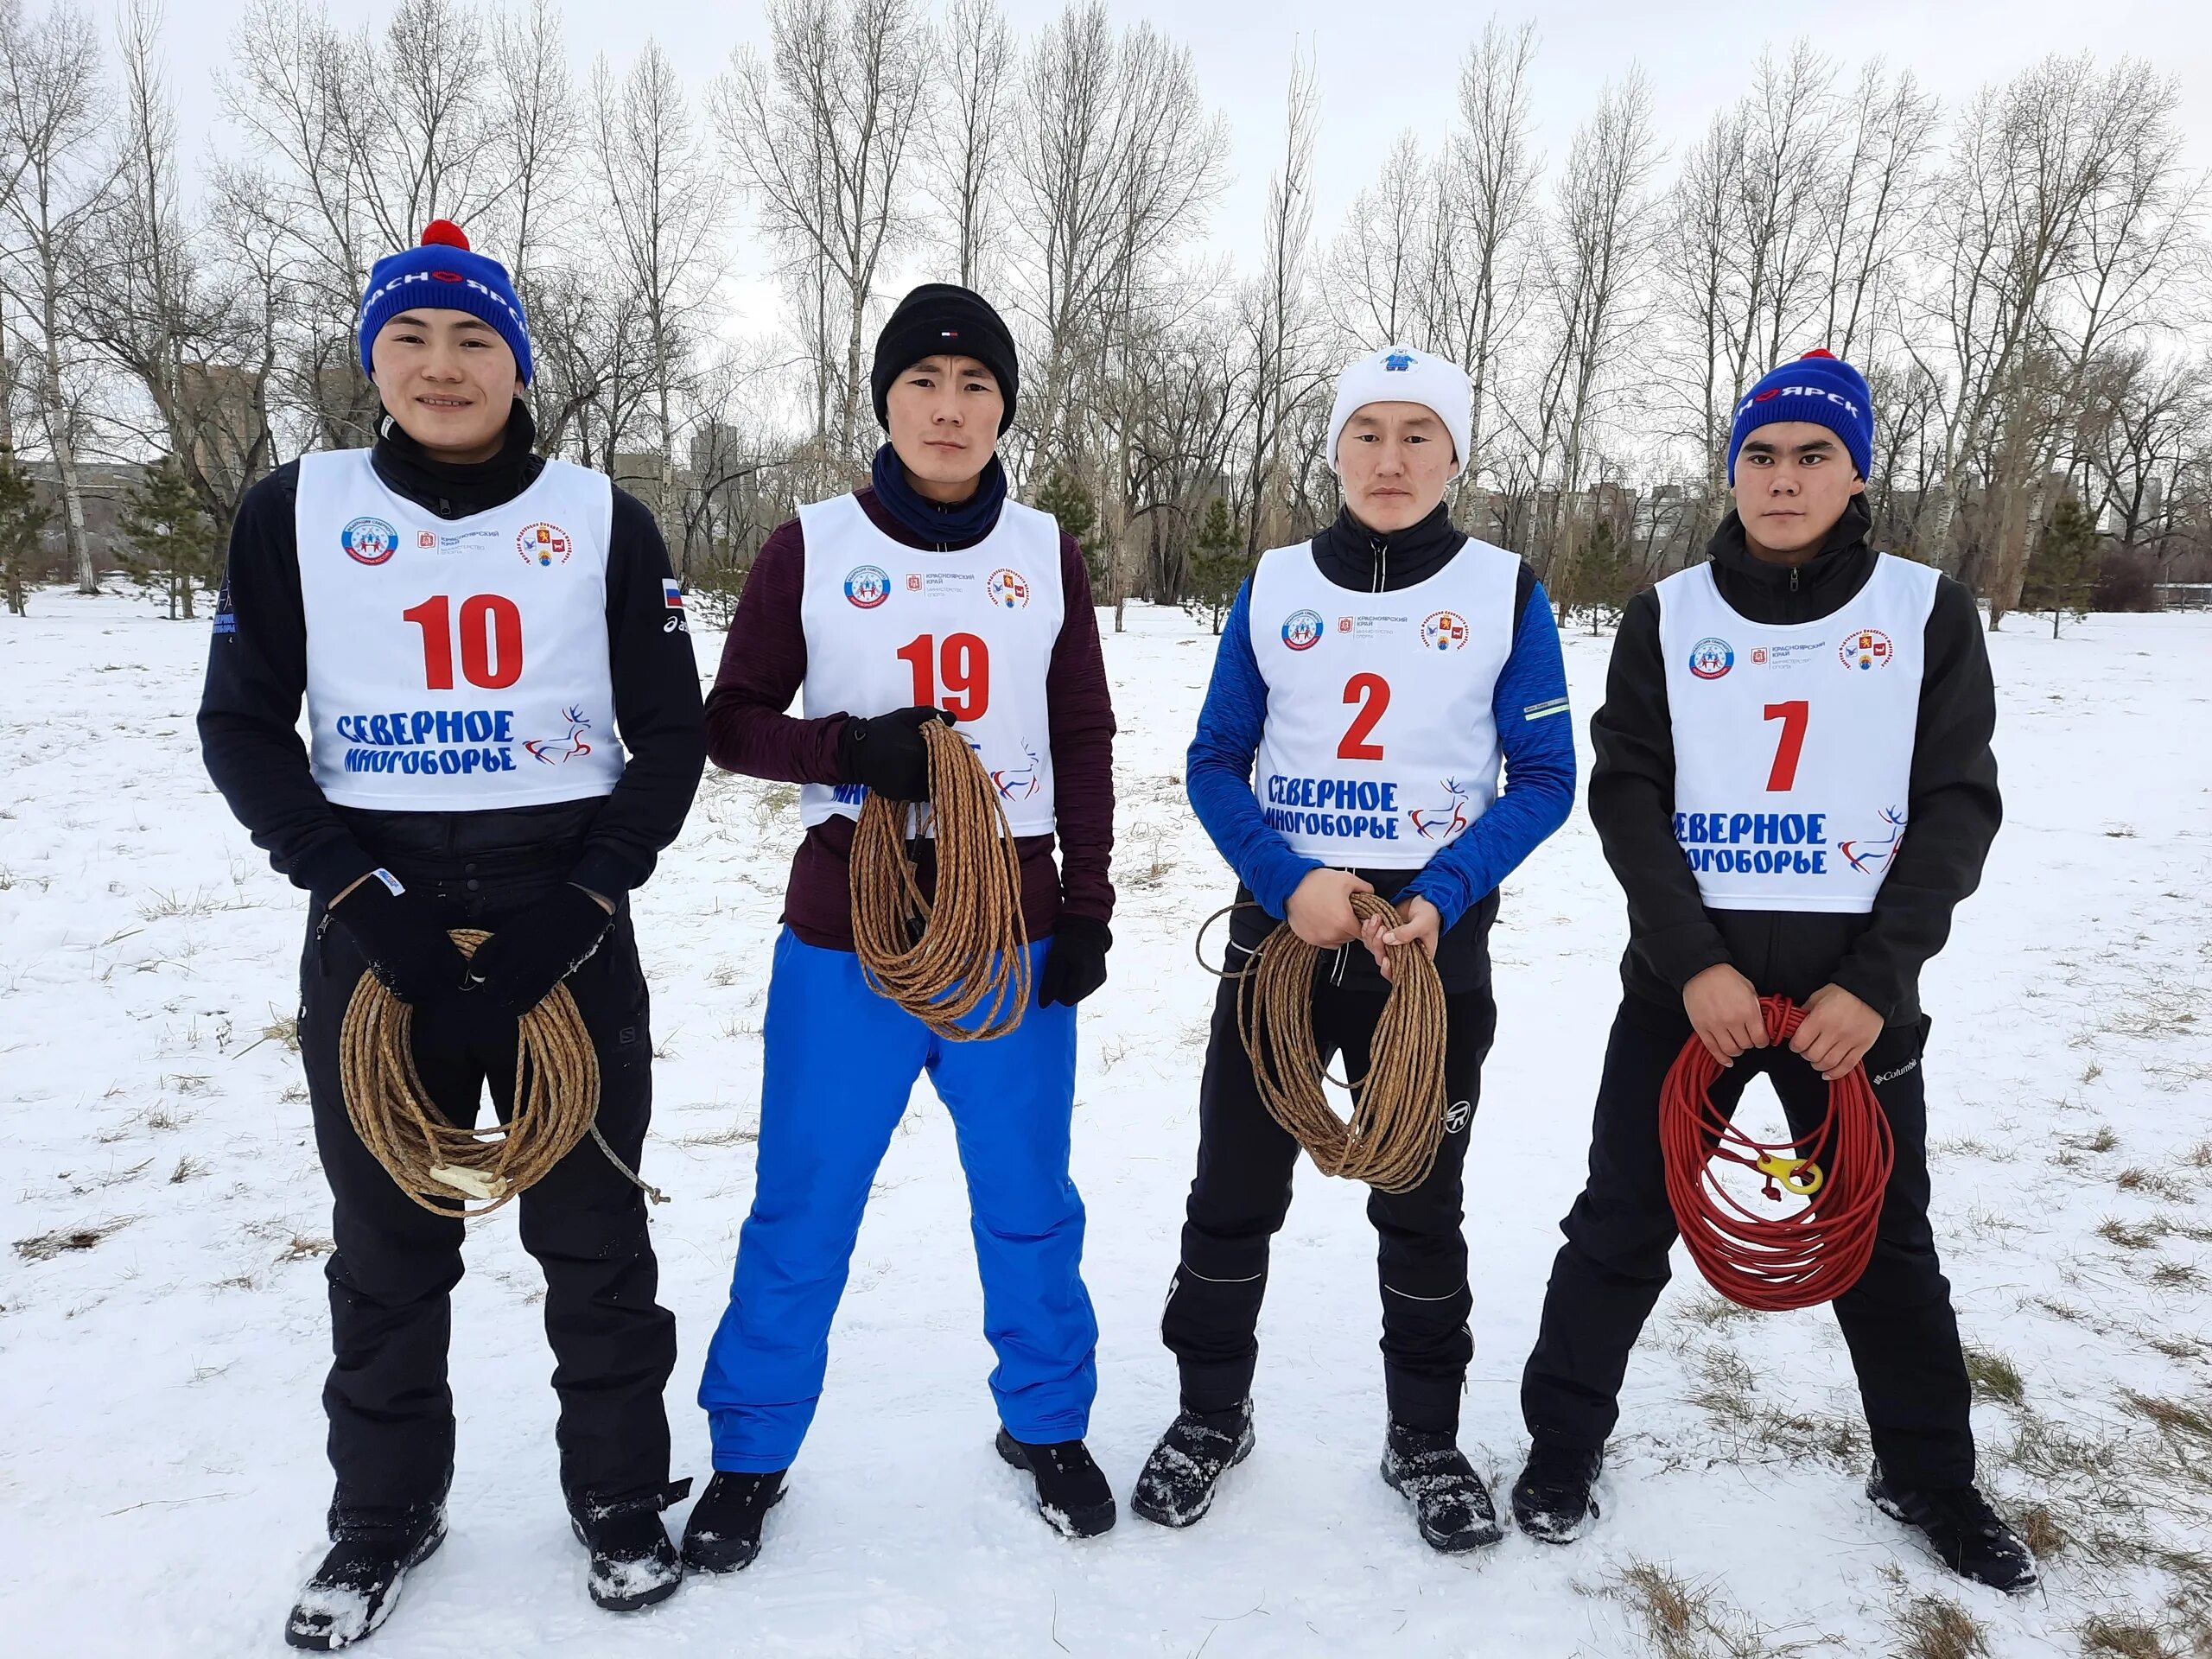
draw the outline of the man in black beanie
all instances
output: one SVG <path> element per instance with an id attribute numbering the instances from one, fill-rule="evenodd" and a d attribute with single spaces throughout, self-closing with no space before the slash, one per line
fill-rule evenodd
<path id="1" fill-rule="evenodd" d="M 891 430 L 887 394 L 905 367 L 934 356 L 949 355 L 970 359 L 989 371 L 1003 402 L 995 435 L 1001 436 L 1012 423 L 1017 403 L 1019 381 L 1017 352 L 1009 331 L 995 309 L 977 293 L 953 283 L 925 283 L 910 291 L 897 306 L 878 337 L 870 376 L 873 404 L 880 425 Z"/>
<path id="2" fill-rule="evenodd" d="M 969 1192 L 1001 1458 L 1031 1477 L 1039 1514 L 1071 1536 L 1103 1533 L 1116 1517 L 1111 1489 L 1083 1444 L 1096 1383 L 1096 1320 L 1079 1273 L 1084 1211 L 1068 1173 L 1078 1002 L 1105 982 L 1111 907 L 1113 716 L 1082 551 L 1048 515 L 1010 500 L 995 446 L 1014 410 L 1015 347 L 997 313 L 968 289 L 932 283 L 906 296 L 879 339 L 870 384 L 890 440 L 875 456 L 871 486 L 809 506 L 769 537 L 750 571 L 708 705 L 709 756 L 725 770 L 800 785 L 804 835 L 793 862 L 768 991 L 754 1199 L 741 1234 L 729 1306 L 709 1350 L 699 1397 L 710 1419 L 715 1478 L 689 1519 L 683 1558 L 702 1571 L 733 1571 L 755 1558 L 767 1509 L 779 1500 L 823 1388 L 828 1337 L 876 1168 L 925 1070 L 953 1119 Z M 868 984 L 854 950 L 848 861 L 855 820 L 870 790 L 899 802 L 927 798 L 925 725 L 956 721 L 993 779 L 1016 843 L 1036 994 L 1016 1029 L 986 1041 L 948 1042 Z M 916 849 L 925 891 L 933 888 L 934 861 L 926 838 Z"/>

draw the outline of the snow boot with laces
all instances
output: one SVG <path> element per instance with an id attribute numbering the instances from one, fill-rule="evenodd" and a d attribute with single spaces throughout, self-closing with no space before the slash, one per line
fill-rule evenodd
<path id="1" fill-rule="evenodd" d="M 686 1566 L 696 1570 L 722 1574 L 746 1567 L 759 1555 L 766 1512 L 784 1497 L 786 1471 L 763 1472 L 717 1471 L 690 1514 L 683 1540 L 682 1556 Z"/>
<path id="2" fill-rule="evenodd" d="M 1224 1473 L 1249 1455 L 1254 1445 L 1252 1411 L 1249 1399 L 1230 1410 L 1204 1414 L 1184 1408 L 1170 1425 L 1147 1460 L 1130 1497 L 1130 1507 L 1140 1516 L 1160 1525 L 1179 1529 L 1193 1524 L 1208 1512 Z"/>
<path id="3" fill-rule="evenodd" d="M 1459 1449 L 1452 1433 L 1417 1429 L 1393 1421 L 1389 1427 L 1380 1470 L 1386 1483 L 1412 1502 L 1421 1536 L 1433 1548 L 1444 1553 L 1460 1553 L 1498 1542 L 1502 1534 L 1488 1487 Z"/>
<path id="4" fill-rule="evenodd" d="M 2024 1595 L 2036 1588 L 2040 1580 L 2037 1562 L 2024 1541 L 1995 1513 L 1973 1484 L 1950 1488 L 1910 1488 L 1886 1475 L 1877 1461 L 1866 1486 L 1868 1498 L 1882 1512 L 1919 1530 L 1928 1540 L 1944 1565 L 1961 1576 L 2012 1595 Z"/>
<path id="5" fill-rule="evenodd" d="M 610 1611 L 634 1611 L 672 1596 L 683 1578 L 683 1564 L 660 1517 L 663 1510 L 688 1494 L 691 1482 L 686 1478 L 641 1497 L 607 1501 L 578 1496 L 569 1503 L 573 1529 L 590 1555 L 588 1592 L 597 1606 Z"/>
<path id="6" fill-rule="evenodd" d="M 330 1550 L 300 1593 L 285 1625 L 285 1637 L 289 1647 L 313 1651 L 334 1651 L 372 1635 L 389 1617 L 406 1573 L 429 1558 L 445 1540 L 446 1528 L 443 1503 L 429 1505 L 413 1526 L 400 1530 L 338 1529 Z"/>
<path id="7" fill-rule="evenodd" d="M 1528 1461 L 1511 1491 L 1511 1510 L 1521 1530 L 1541 1541 L 1562 1545 L 1579 1538 L 1600 1510 L 1592 1491 L 1603 1465 L 1603 1452 L 1564 1446 L 1538 1440 L 1532 1445 Z"/>
<path id="8" fill-rule="evenodd" d="M 1033 1478 L 1037 1512 L 1053 1528 L 1069 1538 L 1095 1536 L 1113 1529 L 1117 1516 L 1110 1484 L 1080 1440 L 1044 1445 L 1019 1442 L 1001 1426 L 995 1440 L 997 1452 L 1007 1464 L 1028 1472 Z"/>

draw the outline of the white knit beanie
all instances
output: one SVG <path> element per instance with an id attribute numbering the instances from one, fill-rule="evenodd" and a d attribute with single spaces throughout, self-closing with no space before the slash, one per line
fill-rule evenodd
<path id="1" fill-rule="evenodd" d="M 1455 459 L 1452 477 L 1457 477 L 1467 464 L 1471 436 L 1471 384 L 1465 372 L 1451 359 L 1395 346 L 1353 362 L 1340 373 L 1330 420 L 1326 451 L 1332 469 L 1338 469 L 1338 441 L 1347 421 L 1361 407 L 1373 403 L 1405 402 L 1427 406 L 1444 423 L 1453 442 Z"/>

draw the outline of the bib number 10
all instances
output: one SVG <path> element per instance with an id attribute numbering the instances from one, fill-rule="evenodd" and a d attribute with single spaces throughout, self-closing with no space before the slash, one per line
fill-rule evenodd
<path id="1" fill-rule="evenodd" d="M 501 690 L 513 685 L 522 675 L 524 662 L 521 612 L 512 600 L 499 594 L 479 594 L 461 601 L 457 629 L 461 673 L 471 685 L 487 690 Z M 455 629 L 450 597 L 440 594 L 403 613 L 403 618 L 422 629 L 427 689 L 448 691 L 454 688 Z"/>
<path id="2" fill-rule="evenodd" d="M 895 653 L 912 668 L 914 705 L 938 707 L 963 721 L 978 721 L 987 710 L 989 696 L 989 659 L 987 642 L 972 633 L 960 632 L 944 637 L 941 643 L 933 634 L 920 634 Z"/>

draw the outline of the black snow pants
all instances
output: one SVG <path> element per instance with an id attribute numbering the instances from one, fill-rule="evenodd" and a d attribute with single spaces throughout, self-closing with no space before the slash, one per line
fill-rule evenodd
<path id="1" fill-rule="evenodd" d="M 1182 1407 L 1204 1413 L 1233 1408 L 1250 1395 L 1257 1357 L 1256 1326 L 1265 1292 L 1270 1243 L 1287 1217 L 1300 1147 L 1266 1112 L 1236 1026 L 1237 982 L 1224 979 L 1217 995 L 1200 1091 L 1200 1140 L 1178 1265 L 1163 1317 L 1162 1339 L 1178 1358 Z M 1367 1213 L 1377 1233 L 1386 1392 L 1392 1418 L 1410 1427 L 1455 1433 L 1471 1344 L 1466 1243 L 1462 1230 L 1462 1172 L 1485 1057 L 1495 1036 L 1496 1007 L 1486 986 L 1447 995 L 1446 1129 L 1434 1166 L 1421 1185 L 1401 1194 L 1370 1193 Z M 1344 1077 L 1363 1075 L 1388 988 L 1378 980 L 1332 983 L 1332 955 L 1325 953 L 1315 974 L 1313 1027 L 1325 1064 L 1341 1057 Z"/>
<path id="2" fill-rule="evenodd" d="M 403 1528 L 443 1497 L 452 1470 L 455 1426 L 447 1372 L 451 1292 L 462 1275 L 463 1221 L 427 1211 L 404 1194 L 354 1134 L 340 1088 L 340 1027 L 365 964 L 340 925 L 321 926 L 324 895 L 316 896 L 302 961 L 300 1035 L 321 1160 L 332 1190 L 334 1252 L 327 1262 L 334 1358 L 323 1393 L 336 1485 L 329 1517 L 334 1537 Z M 544 1327 L 554 1354 L 561 1482 L 570 1499 L 642 1497 L 667 1483 L 671 1445 L 662 1394 L 677 1357 L 673 1315 L 657 1304 L 658 1267 L 647 1232 L 645 1198 L 588 1137 L 517 1201 L 521 1241 L 545 1273 Z M 448 925 L 490 931 L 563 881 L 579 854 L 575 840 L 541 839 L 523 846 L 497 844 L 516 830 L 503 815 L 423 814 L 416 830 L 399 814 L 378 814 L 368 849 L 413 890 L 434 895 Z M 597 1124 L 620 1157 L 636 1169 L 652 1105 L 647 992 L 626 905 L 597 950 L 566 981 L 593 1039 L 602 1077 Z M 487 1081 L 500 1119 L 511 1112 L 514 1024 L 494 1016 L 467 1052 L 416 1053 L 430 1097 L 455 1124 L 474 1123 Z"/>
<path id="3" fill-rule="evenodd" d="M 1536 1344 L 1526 1365 L 1521 1393 L 1525 1422 L 1533 1437 L 1579 1450 L 1601 1447 L 1618 1421 L 1618 1398 L 1632 1346 L 1669 1277 L 1669 1252 L 1678 1233 L 1666 1190 L 1657 1128 L 1662 1079 L 1693 1032 L 1684 1014 L 1630 994 L 1611 1028 L 1596 1108 L 1587 1184 L 1560 1226 L 1567 1241 L 1554 1262 Z M 1948 1283 L 1941 1269 L 1928 1214 L 1930 1196 L 1922 1058 L 1929 1024 L 1923 1020 L 1885 1028 L 1863 1061 L 1891 1130 L 1897 1154 L 1872 1259 L 1862 1278 L 1832 1305 L 1853 1363 L 1874 1452 L 1888 1472 L 1910 1487 L 1955 1487 L 1974 1478 L 1968 1382 Z M 1732 1114 L 1751 1076 L 1768 1073 L 1794 1133 L 1808 1133 L 1826 1111 L 1827 1084 L 1787 1046 L 1751 1051 L 1719 1076 L 1711 1092 L 1716 1108 Z"/>

